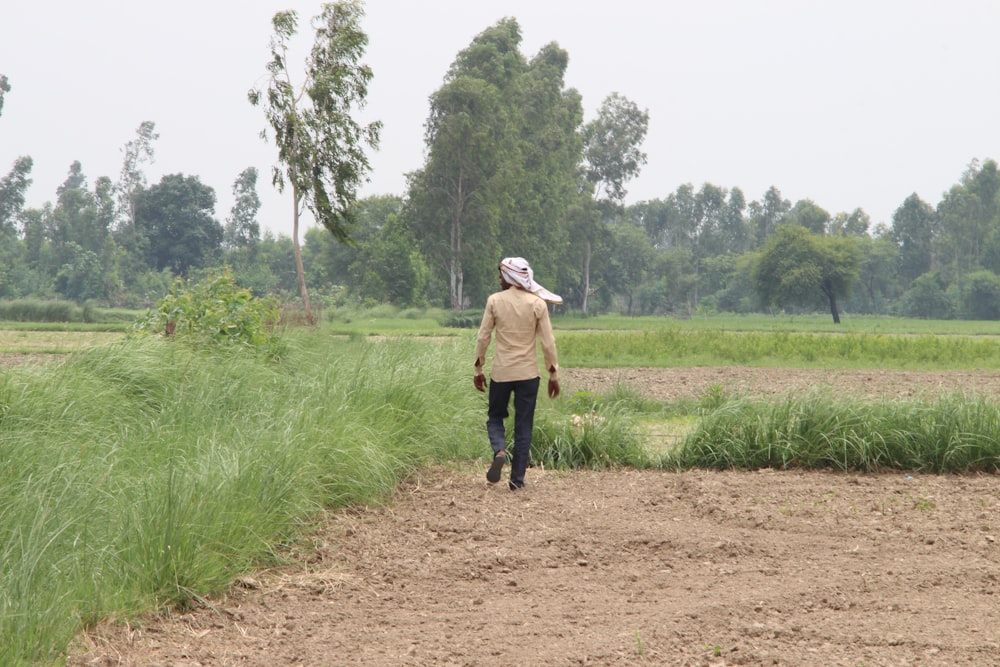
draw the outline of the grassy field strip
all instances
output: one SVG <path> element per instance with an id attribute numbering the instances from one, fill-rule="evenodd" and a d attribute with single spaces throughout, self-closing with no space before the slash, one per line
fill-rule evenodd
<path id="1" fill-rule="evenodd" d="M 276 561 L 326 509 L 385 502 L 408 473 L 423 465 L 485 458 L 486 396 L 471 389 L 472 330 L 449 337 L 334 335 L 324 327 L 286 332 L 288 353 L 279 358 L 207 350 L 156 337 L 26 334 L 24 346 L 67 351 L 65 363 L 6 367 L 0 374 L 0 665 L 58 664 L 79 630 L 108 617 L 129 619 L 152 609 L 182 607 L 220 590 L 245 571 Z M 631 388 L 619 385 L 604 395 L 583 391 L 538 403 L 532 457 L 536 465 L 562 469 L 611 467 L 826 468 L 869 471 L 899 469 L 927 472 L 997 472 L 1000 459 L 1000 413 L 992 401 L 957 395 L 909 401 L 841 400 L 819 393 L 764 402 L 716 394 L 666 405 L 643 397 Z M 890 368 L 973 368 L 999 365 L 996 340 L 966 336 L 851 334 L 836 337 L 784 332 L 661 331 L 557 332 L 564 367 L 676 364 L 808 364 L 833 368 L 862 363 Z"/>
<path id="2" fill-rule="evenodd" d="M 42 331 L 19 329 L 0 328 L 0 353 L 11 354 L 67 354 L 86 347 L 109 344 L 123 339 L 126 334 L 117 332 L 91 331 Z"/>

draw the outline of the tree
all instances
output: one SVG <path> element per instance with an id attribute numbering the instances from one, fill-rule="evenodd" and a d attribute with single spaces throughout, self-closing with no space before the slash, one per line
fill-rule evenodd
<path id="1" fill-rule="evenodd" d="M 404 223 L 399 215 L 390 214 L 375 239 L 362 250 L 352 267 L 352 273 L 359 278 L 359 296 L 401 306 L 424 306 L 425 291 L 429 273 L 425 263 L 416 248 L 410 228 Z"/>
<path id="2" fill-rule="evenodd" d="M 364 8 L 359 0 L 324 3 L 321 14 L 314 19 L 315 40 L 307 61 L 304 80 L 298 89 L 293 85 L 287 61 L 289 42 L 296 35 L 298 19 L 295 11 L 278 12 L 272 19 L 271 59 L 267 66 L 269 81 L 266 94 L 255 88 L 248 92 L 249 102 L 256 107 L 265 100 L 265 116 L 273 131 L 280 165 L 273 168 L 272 183 L 282 192 L 287 181 L 292 190 L 293 214 L 293 240 L 299 289 L 308 322 L 313 322 L 305 280 L 299 237 L 300 215 L 305 205 L 315 218 L 341 242 L 350 242 L 351 207 L 370 168 L 364 147 L 378 148 L 382 123 L 377 121 L 361 126 L 351 114 L 366 103 L 368 85 L 373 75 L 370 67 L 359 62 L 368 43 L 368 36 L 359 28 Z M 266 130 L 260 134 L 267 140 Z"/>
<path id="3" fill-rule="evenodd" d="M 797 224 L 805 228 L 815 234 L 824 234 L 828 231 L 827 227 L 831 221 L 831 217 L 829 213 L 808 199 L 804 199 L 797 202 L 785 216 L 781 222 Z"/>
<path id="4" fill-rule="evenodd" d="M 122 150 L 124 157 L 119 179 L 115 187 L 119 213 L 123 218 L 123 225 L 134 229 L 136 213 L 135 208 L 135 195 L 146 186 L 146 178 L 142 168 L 142 164 L 154 162 L 154 155 L 153 142 L 159 138 L 159 134 L 155 132 L 155 124 L 151 121 L 143 121 L 136 131 L 136 138 L 126 143 Z"/>
<path id="5" fill-rule="evenodd" d="M 948 294 L 946 283 L 939 271 L 930 271 L 913 280 L 909 288 L 903 295 L 899 303 L 899 312 L 901 316 L 928 319 L 950 319 L 954 314 L 954 305 Z"/>
<path id="6" fill-rule="evenodd" d="M 257 193 L 256 188 L 258 173 L 255 167 L 248 167 L 242 171 L 233 184 L 232 189 L 234 200 L 230 213 L 226 220 L 223 242 L 224 247 L 229 250 L 244 248 L 253 248 L 260 240 L 260 225 L 257 219 L 257 215 L 261 205 L 261 201 Z"/>
<path id="7" fill-rule="evenodd" d="M 629 316 L 633 315 L 635 293 L 643 283 L 655 259 L 655 252 L 641 228 L 629 224 L 615 226 L 612 230 L 614 251 L 608 262 L 613 270 L 609 273 L 616 279 L 609 281 L 617 291 L 624 294 L 626 299 L 626 312 Z"/>
<path id="8" fill-rule="evenodd" d="M 486 275 L 495 276 L 495 263 L 501 258 L 500 228 L 504 207 L 499 199 L 515 199 L 517 183 L 520 115 L 514 107 L 516 82 L 527 70 L 526 60 L 518 49 L 521 37 L 517 20 L 507 18 L 477 35 L 469 46 L 458 54 L 446 75 L 444 83 L 431 97 L 430 114 L 426 123 L 425 140 L 427 159 L 423 168 L 410 176 L 408 220 L 417 231 L 423 251 L 431 265 L 439 267 L 448 280 L 448 299 L 451 309 L 463 309 L 471 303 L 466 282 L 481 282 L 470 290 L 484 296 L 487 289 Z M 485 257 L 491 258 L 489 274 L 472 268 Z"/>
<path id="9" fill-rule="evenodd" d="M 745 196 L 740 188 L 734 187 L 729 191 L 726 207 L 723 212 L 719 230 L 721 238 L 722 246 L 727 254 L 740 254 L 750 249 L 751 231 L 747 223 L 745 212 L 747 208 Z"/>
<path id="10" fill-rule="evenodd" d="M 856 312 L 884 313 L 887 305 L 893 301 L 899 293 L 898 249 L 892 240 L 890 233 L 886 231 L 883 235 L 872 238 L 867 236 L 858 237 L 861 256 L 859 267 L 859 293 L 852 298 Z"/>
<path id="11" fill-rule="evenodd" d="M 557 267 L 566 260 L 570 237 L 567 222 L 571 210 L 575 212 L 584 197 L 590 199 L 589 193 L 580 193 L 579 167 L 582 160 L 583 143 L 579 130 L 584 120 L 581 96 L 575 89 L 566 89 L 564 78 L 569 61 L 568 53 L 553 42 L 542 47 L 515 82 L 511 101 L 518 128 L 516 150 L 518 158 L 505 164 L 505 178 L 496 179 L 503 230 L 500 239 L 503 255 L 529 257 L 542 282 L 553 285 L 568 284 L 557 273 Z M 495 287 L 495 272 L 492 263 L 480 263 L 482 277 L 492 292 Z"/>
<path id="12" fill-rule="evenodd" d="M 963 295 L 965 315 L 971 319 L 980 320 L 995 320 L 1000 319 L 1000 277 L 991 271 L 981 270 L 972 273 L 967 276 L 966 284 Z"/>
<path id="13" fill-rule="evenodd" d="M 618 93 L 612 93 L 603 101 L 596 118 L 585 126 L 583 132 L 587 179 L 595 185 L 595 198 L 600 201 L 623 202 L 627 192 L 625 186 L 626 182 L 637 176 L 648 157 L 640 148 L 648 130 L 649 112 L 640 110 L 637 105 Z"/>
<path id="14" fill-rule="evenodd" d="M 845 213 L 838 213 L 830 220 L 828 232 L 833 235 L 861 237 L 865 237 L 868 233 L 871 222 L 870 216 L 861 208 L 858 208 L 849 214 Z"/>
<path id="15" fill-rule="evenodd" d="M 163 176 L 160 183 L 138 193 L 136 199 L 136 225 L 149 242 L 148 264 L 157 270 L 170 269 L 176 274 L 186 274 L 190 269 L 206 267 L 215 259 L 220 248 L 223 236 L 223 226 L 213 217 L 216 198 L 212 188 L 203 184 L 197 177 L 175 174 Z"/>
<path id="16" fill-rule="evenodd" d="M 799 225 L 782 224 L 762 251 L 753 271 L 754 287 L 762 302 L 768 305 L 796 305 L 812 306 L 826 300 L 835 323 L 841 322 L 837 299 L 846 296 L 859 277 L 860 252 L 855 238 L 820 236 Z"/>
<path id="17" fill-rule="evenodd" d="M 594 187 L 594 195 L 606 225 L 620 211 L 627 193 L 625 183 L 638 175 L 648 156 L 640 150 L 648 128 L 649 112 L 640 110 L 635 103 L 616 93 L 612 93 L 603 101 L 596 118 L 584 126 L 583 131 L 585 169 L 586 178 Z M 581 228 L 578 239 L 583 244 L 582 299 L 581 309 L 586 314 L 590 283 L 592 249 L 597 229 Z"/>
<path id="18" fill-rule="evenodd" d="M 0 180 L 0 232 L 12 230 L 14 219 L 24 206 L 27 188 L 31 185 L 30 175 L 33 165 L 32 157 L 24 156 L 16 160 L 10 172 Z"/>
<path id="19" fill-rule="evenodd" d="M 73 242 L 69 242 L 62 251 L 62 264 L 56 273 L 55 288 L 64 297 L 79 301 L 105 297 L 105 287 L 100 257 L 93 252 L 85 249 Z"/>
<path id="20" fill-rule="evenodd" d="M 951 260 L 943 265 L 951 268 L 953 282 L 960 291 L 964 288 L 963 281 L 966 275 L 984 267 L 984 263 L 992 265 L 1000 242 L 997 236 L 997 229 L 1000 225 L 1000 171 L 995 161 L 988 160 L 981 164 L 973 159 L 960 181 L 950 189 L 938 204 L 937 211 L 940 221 L 942 253 Z"/>
<path id="21" fill-rule="evenodd" d="M 760 202 L 752 202 L 749 206 L 749 224 L 756 234 L 755 241 L 755 247 L 760 247 L 774 232 L 777 226 L 791 210 L 791 201 L 782 198 L 780 191 L 772 185 L 765 193 Z"/>
<path id="22" fill-rule="evenodd" d="M 463 310 L 469 300 L 465 292 L 466 258 L 496 257 L 499 262 L 500 249 L 497 243 L 498 211 L 490 206 L 489 183 L 505 153 L 502 142 L 497 136 L 503 96 L 487 82 L 464 76 L 448 82 L 432 96 L 426 138 L 428 159 L 423 169 L 411 175 L 409 184 L 410 202 L 409 218 L 419 233 L 423 250 L 433 265 L 439 266 L 448 279 L 450 308 Z"/>
<path id="23" fill-rule="evenodd" d="M 2 111 L 4 102 L 5 94 L 11 90 L 10 84 L 7 76 L 0 74 L 0 115 L 2 115 Z"/>
<path id="24" fill-rule="evenodd" d="M 530 61 L 520 52 L 521 32 L 516 19 L 505 18 L 480 33 L 456 56 L 441 87 L 431 96 L 431 110 L 425 128 L 426 162 L 421 170 L 409 175 L 407 204 L 404 217 L 414 230 L 427 264 L 435 268 L 429 287 L 440 290 L 443 304 L 459 310 L 483 301 L 496 287 L 496 263 L 502 256 L 525 256 L 539 269 L 538 279 L 552 285 L 567 284 L 576 277 L 566 263 L 573 226 L 589 217 L 581 193 L 580 167 L 583 147 L 579 130 L 584 117 L 579 92 L 564 87 L 569 55 L 555 43 L 545 44 Z"/>
<path id="25" fill-rule="evenodd" d="M 922 201 L 917 194 L 913 192 L 892 215 L 892 238 L 898 248 L 898 266 L 904 292 L 916 278 L 928 272 L 936 269 L 936 249 L 939 232 L 937 215 L 930 205 Z"/>

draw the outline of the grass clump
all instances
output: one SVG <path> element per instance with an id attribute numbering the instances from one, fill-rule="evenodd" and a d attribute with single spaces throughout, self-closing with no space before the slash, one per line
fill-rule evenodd
<path id="1" fill-rule="evenodd" d="M 532 444 L 532 461 L 537 464 L 556 469 L 578 468 L 589 469 L 603 469 L 620 466 L 647 467 L 651 463 L 635 424 L 636 407 L 645 404 L 639 395 L 619 386 L 615 391 L 603 396 L 589 392 L 579 392 L 560 403 L 561 417 L 536 421 Z"/>
<path id="2" fill-rule="evenodd" d="M 669 468 L 761 469 L 822 468 L 871 472 L 890 469 L 937 473 L 997 472 L 1000 468 L 1000 415 L 993 401 L 985 397 L 970 397 L 957 393 L 942 395 L 933 400 L 881 401 L 839 400 L 821 391 L 770 403 L 735 397 L 704 416 L 679 447 L 663 456 L 662 466 Z"/>
<path id="3" fill-rule="evenodd" d="M 427 462 L 472 459 L 488 449 L 483 430 L 484 408 L 467 382 L 466 349 L 419 340 L 343 341 L 313 331 L 290 336 L 288 354 L 279 360 L 178 345 L 159 337 L 132 338 L 113 345 L 77 351 L 63 363 L 11 368 L 0 376 L 0 665 L 56 664 L 76 632 L 104 617 L 125 617 L 161 607 L 179 607 L 224 588 L 238 573 L 276 558 L 276 545 L 292 539 L 322 509 L 384 500 L 415 467 Z"/>

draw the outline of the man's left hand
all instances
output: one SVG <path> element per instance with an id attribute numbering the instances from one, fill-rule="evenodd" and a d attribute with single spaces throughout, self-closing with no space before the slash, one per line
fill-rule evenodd
<path id="1" fill-rule="evenodd" d="M 554 399 L 558 397 L 560 393 L 560 386 L 558 380 L 554 379 L 549 379 L 548 384 L 548 395 L 550 399 Z"/>

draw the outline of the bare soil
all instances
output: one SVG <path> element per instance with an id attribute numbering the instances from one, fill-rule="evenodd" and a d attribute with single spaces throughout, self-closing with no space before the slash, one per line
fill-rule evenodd
<path id="1" fill-rule="evenodd" d="M 529 468 L 527 488 L 516 492 L 485 482 L 486 456 L 480 464 L 424 469 L 407 481 L 388 505 L 332 513 L 318 525 L 310 543 L 288 553 L 291 564 L 244 577 L 220 598 L 203 601 L 196 609 L 100 627 L 79 639 L 69 665 L 248 666 L 299 665 L 427 666 L 734 665 L 832 666 L 913 665 L 1000 665 L 1000 478 L 993 476 L 870 475 L 795 471 L 651 471 L 565 472 Z M 714 388 L 766 395 L 824 386 L 858 395 L 897 397 L 954 389 L 997 395 L 1000 375 L 994 372 L 942 373 L 852 372 L 704 368 L 610 371 L 571 369 L 562 370 L 564 391 L 605 391 L 621 381 L 661 400 L 701 396 Z"/>

